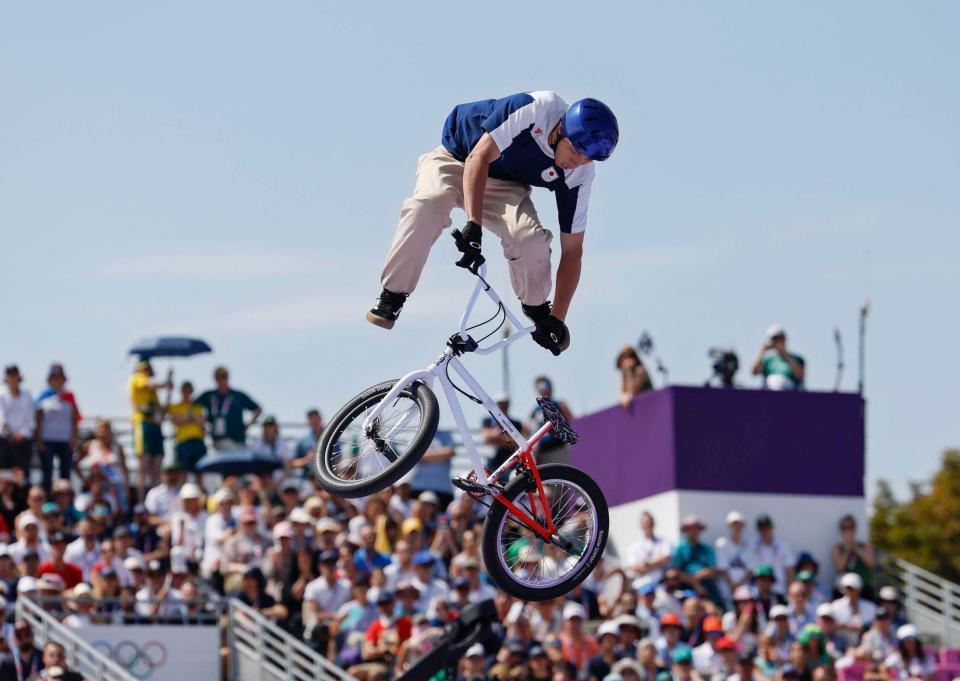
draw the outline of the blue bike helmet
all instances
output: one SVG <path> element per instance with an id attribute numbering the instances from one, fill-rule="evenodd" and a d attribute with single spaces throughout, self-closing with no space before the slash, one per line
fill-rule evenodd
<path id="1" fill-rule="evenodd" d="M 561 120 L 561 132 L 573 145 L 578 151 L 593 160 L 600 161 L 607 160 L 617 145 L 619 135 L 618 122 L 611 109 L 597 99 L 587 98 L 573 103 L 567 110 Z"/>

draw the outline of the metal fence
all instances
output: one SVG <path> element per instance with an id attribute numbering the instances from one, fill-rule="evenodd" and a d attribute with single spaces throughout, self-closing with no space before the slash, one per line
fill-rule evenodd
<path id="1" fill-rule="evenodd" d="M 228 681 L 344 681 L 354 679 L 349 674 L 254 610 L 236 599 L 231 599 L 229 603 L 227 630 L 229 653 L 229 670 Z"/>
<path id="2" fill-rule="evenodd" d="M 77 672 L 90 681 L 137 681 L 137 679 L 122 668 L 118 664 L 78 636 L 31 600 L 26 598 L 18 598 L 16 605 L 17 619 L 28 621 L 38 642 L 42 645 L 52 641 L 61 644 L 65 650 L 67 662 L 71 670 Z"/>
<path id="3" fill-rule="evenodd" d="M 885 556 L 881 566 L 881 572 L 884 582 L 895 586 L 902 595 L 906 617 L 917 626 L 921 633 L 947 647 L 960 647 L 960 586 L 904 560 Z"/>

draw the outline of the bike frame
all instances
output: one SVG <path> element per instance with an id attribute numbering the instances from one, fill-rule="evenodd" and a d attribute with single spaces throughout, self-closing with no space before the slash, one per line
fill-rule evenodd
<path id="1" fill-rule="evenodd" d="M 364 421 L 363 429 L 369 432 L 385 407 L 393 401 L 405 388 L 418 381 L 432 387 L 435 380 L 439 383 L 452 413 L 477 481 L 489 487 L 516 465 L 523 464 L 532 472 L 538 494 L 528 493 L 530 509 L 535 512 L 538 499 L 544 511 L 545 524 L 540 523 L 501 494 L 491 495 L 506 507 L 510 513 L 547 541 L 556 531 L 543 487 L 532 453 L 533 448 L 540 439 L 554 427 L 549 420 L 527 440 L 523 436 L 458 359 L 463 351 L 450 341 L 439 358 L 425 369 L 412 372 L 401 377 Z M 448 368 L 452 368 L 461 378 L 495 420 L 517 445 L 518 449 L 499 467 L 488 476 L 471 435 L 454 387 L 448 375 Z M 507 337 L 486 347 L 476 347 L 471 351 L 483 355 L 499 351 L 531 333 L 535 327 L 526 325 L 511 312 L 485 278 L 486 265 L 481 265 L 477 281 L 459 323 L 458 333 L 454 338 L 466 343 L 474 343 L 466 327 L 481 292 L 485 293 L 496 305 L 501 306 L 508 320 L 512 322 L 517 330 Z M 391 430 L 405 426 L 406 419 L 400 419 Z"/>

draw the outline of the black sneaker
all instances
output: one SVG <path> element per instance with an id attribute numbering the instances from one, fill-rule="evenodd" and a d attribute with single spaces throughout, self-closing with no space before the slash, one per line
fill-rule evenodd
<path id="1" fill-rule="evenodd" d="M 396 293 L 383 289 L 377 303 L 366 315 L 366 319 L 371 323 L 386 329 L 391 329 L 398 317 L 404 303 L 409 294 L 401 293 Z"/>

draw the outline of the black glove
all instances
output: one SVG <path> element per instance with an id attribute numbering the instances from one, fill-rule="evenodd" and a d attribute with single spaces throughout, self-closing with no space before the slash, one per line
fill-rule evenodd
<path id="1" fill-rule="evenodd" d="M 542 347 L 552 352 L 553 356 L 558 356 L 561 352 L 569 347 L 570 337 L 569 331 L 564 323 L 550 313 L 550 302 L 537 306 L 522 305 L 523 312 L 534 322 L 536 328 L 532 334 L 533 340 Z"/>
<path id="2" fill-rule="evenodd" d="M 481 252 L 482 230 L 481 225 L 469 220 L 462 230 L 453 230 L 452 234 L 458 249 L 464 255 L 456 262 L 457 266 L 465 268 L 474 274 L 478 274 L 479 267 L 484 263 L 485 259 Z"/>

